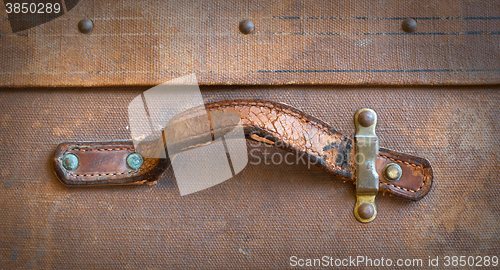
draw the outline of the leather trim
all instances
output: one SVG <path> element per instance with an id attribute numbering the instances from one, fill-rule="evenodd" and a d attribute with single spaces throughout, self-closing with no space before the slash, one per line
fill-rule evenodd
<path id="1" fill-rule="evenodd" d="M 326 123 L 285 104 L 256 100 L 230 100 L 206 104 L 204 107 L 189 110 L 175 117 L 172 121 L 178 121 L 192 116 L 205 109 L 210 113 L 217 112 L 232 112 L 238 114 L 241 118 L 246 138 L 271 144 L 275 146 L 300 155 L 304 155 L 312 162 L 338 178 L 355 183 L 355 147 L 353 139 L 338 132 Z M 132 142 L 110 143 L 102 143 L 82 142 L 61 144 L 56 151 L 53 161 L 56 174 L 63 183 L 68 186 L 140 183 L 146 181 L 155 181 L 163 171 L 167 169 L 170 163 L 169 159 L 145 159 L 143 167 L 136 171 L 130 171 L 126 166 L 125 155 L 134 151 Z M 430 163 L 425 159 L 381 148 L 376 163 L 380 181 L 380 191 L 392 194 L 412 200 L 419 200 L 428 193 L 432 185 L 433 174 Z M 208 142 L 213 137 L 201 132 L 186 138 L 181 137 L 176 138 L 169 135 L 168 139 L 186 147 Z M 385 165 L 392 162 L 396 162 L 401 166 L 403 173 L 402 177 L 398 181 L 390 182 L 385 179 L 382 172 Z M 63 154 L 69 152 L 79 156 L 81 166 L 75 172 L 68 172 L 62 166 L 61 161 Z M 212 130 L 213 134 L 221 133 L 227 127 L 222 126 Z M 101 164 L 108 164 L 105 170 L 99 169 Z"/>
<path id="2" fill-rule="evenodd" d="M 168 169 L 169 161 L 164 159 L 151 159 L 145 158 L 142 166 L 137 170 L 133 170 L 128 167 L 126 163 L 126 159 L 129 154 L 134 152 L 134 144 L 129 140 L 128 142 L 89 142 L 67 143 L 60 144 L 54 153 L 53 164 L 55 172 L 62 183 L 67 186 L 110 185 L 141 184 L 145 182 L 151 182 L 156 180 L 167 167 Z M 62 165 L 62 157 L 69 152 L 77 156 L 79 161 L 78 167 L 73 171 L 66 170 Z"/>

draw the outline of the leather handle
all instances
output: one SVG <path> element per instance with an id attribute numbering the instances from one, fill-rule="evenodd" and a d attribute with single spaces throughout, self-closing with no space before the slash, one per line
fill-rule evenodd
<path id="1" fill-rule="evenodd" d="M 324 122 L 287 105 L 268 101 L 250 100 L 231 100 L 206 104 L 204 108 L 191 109 L 176 117 L 180 119 L 196 115 L 202 110 L 209 112 L 230 112 L 238 114 L 241 118 L 246 138 L 267 143 L 286 150 L 305 156 L 312 162 L 337 177 L 355 183 L 355 152 L 354 141 L 350 137 L 343 135 Z M 64 143 L 58 146 L 53 159 L 54 167 L 58 177 L 66 186 L 125 184 L 142 183 L 148 181 L 155 181 L 170 164 L 169 159 L 144 159 L 144 163 L 138 170 L 133 170 L 127 166 L 126 157 L 134 151 L 133 142 L 108 143 L 104 142 L 80 142 L 78 143 Z M 429 162 L 425 159 L 382 148 L 376 160 L 376 167 L 380 181 L 380 191 L 392 194 L 412 200 L 419 200 L 428 193 L 432 185 L 433 174 Z M 387 180 L 384 176 L 383 170 L 388 163 L 395 163 L 401 166 L 402 174 L 400 179 L 392 182 Z M 195 132 L 191 132 L 192 138 L 175 138 L 175 133 L 165 131 L 166 136 L 170 141 L 183 140 L 183 146 L 204 143 L 200 138 L 209 139 L 212 136 L 194 136 Z M 62 164 L 63 156 L 69 153 L 78 156 L 79 166 L 73 171 L 66 170 Z M 217 134 L 217 129 L 212 131 Z"/>

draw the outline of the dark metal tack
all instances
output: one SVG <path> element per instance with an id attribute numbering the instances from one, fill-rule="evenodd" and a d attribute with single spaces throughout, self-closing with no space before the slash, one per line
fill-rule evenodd
<path id="1" fill-rule="evenodd" d="M 358 208 L 358 215 L 363 219 L 370 219 L 374 214 L 374 207 L 370 204 L 366 203 L 362 203 Z"/>
<path id="2" fill-rule="evenodd" d="M 75 170 L 77 168 L 79 163 L 78 158 L 76 155 L 69 153 L 67 154 L 65 154 L 62 159 L 62 164 L 65 169 L 69 171 Z"/>
<path id="3" fill-rule="evenodd" d="M 81 33 L 86 34 L 92 31 L 93 27 L 93 22 L 91 20 L 87 19 L 81 19 L 78 24 L 78 28 Z"/>
<path id="4" fill-rule="evenodd" d="M 402 28 L 404 31 L 408 33 L 412 33 L 416 31 L 417 23 L 414 19 L 410 18 L 406 19 L 402 22 Z"/>
<path id="5" fill-rule="evenodd" d="M 375 118 L 374 114 L 370 111 L 369 110 L 365 110 L 359 114 L 358 119 L 359 124 L 364 127 L 368 127 L 372 125 L 374 122 Z"/>
<path id="6" fill-rule="evenodd" d="M 254 31 L 255 27 L 254 23 L 250 20 L 246 19 L 242 21 L 241 21 L 239 25 L 239 28 L 240 32 L 246 35 L 246 34 L 250 34 Z"/>

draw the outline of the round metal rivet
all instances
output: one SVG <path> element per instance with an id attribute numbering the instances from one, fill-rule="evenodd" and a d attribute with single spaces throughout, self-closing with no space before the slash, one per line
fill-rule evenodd
<path id="1" fill-rule="evenodd" d="M 374 207 L 370 204 L 366 203 L 362 203 L 358 208 L 358 215 L 363 219 L 370 219 L 374 214 Z"/>
<path id="2" fill-rule="evenodd" d="M 79 161 L 77 156 L 73 154 L 67 154 L 63 156 L 62 160 L 62 164 L 65 169 L 71 171 L 71 170 L 75 170 L 78 166 Z"/>
<path id="3" fill-rule="evenodd" d="M 132 169 L 136 170 L 140 168 L 142 166 L 143 162 L 143 158 L 140 154 L 136 153 L 129 154 L 126 160 L 128 166 Z"/>
<path id="4" fill-rule="evenodd" d="M 402 24 L 402 28 L 405 32 L 410 33 L 412 33 L 416 31 L 417 24 L 415 20 L 411 18 L 407 18 L 409 19 L 405 19 Z"/>
<path id="5" fill-rule="evenodd" d="M 244 34 L 249 34 L 253 32 L 255 28 L 255 26 L 253 22 L 250 20 L 246 19 L 242 21 L 241 21 L 239 25 L 239 30 Z"/>
<path id="6" fill-rule="evenodd" d="M 80 32 L 86 34 L 92 31 L 93 27 L 93 22 L 91 20 L 87 19 L 81 19 L 78 24 L 78 28 Z"/>
<path id="7" fill-rule="evenodd" d="M 384 169 L 384 174 L 385 178 L 389 181 L 396 181 L 400 179 L 402 175 L 402 171 L 401 167 L 397 164 L 393 163 L 389 163 Z"/>
<path id="8" fill-rule="evenodd" d="M 369 110 L 365 110 L 358 115 L 358 121 L 361 126 L 366 127 L 367 127 L 371 126 L 374 122 L 375 118 L 374 114 L 370 111 Z"/>

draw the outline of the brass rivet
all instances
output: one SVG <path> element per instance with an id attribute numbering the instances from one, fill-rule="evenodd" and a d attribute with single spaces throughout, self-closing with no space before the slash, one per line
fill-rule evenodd
<path id="1" fill-rule="evenodd" d="M 417 24 L 415 20 L 411 18 L 407 18 L 409 19 L 405 19 L 402 24 L 402 28 L 405 32 L 410 33 L 412 33 L 416 31 Z"/>
<path id="2" fill-rule="evenodd" d="M 79 160 L 78 162 L 78 157 L 75 155 L 70 153 L 63 156 L 62 160 L 62 164 L 65 169 L 69 171 L 75 170 L 78 166 Z"/>
<path id="3" fill-rule="evenodd" d="M 402 175 L 402 171 L 401 167 L 397 164 L 393 163 L 389 163 L 384 169 L 384 177 L 389 181 L 396 181 L 400 179 Z"/>
<path id="4" fill-rule="evenodd" d="M 375 117 L 374 116 L 372 112 L 368 110 L 365 110 L 359 114 L 358 119 L 359 124 L 364 127 L 368 127 L 372 125 L 374 122 Z"/>
<path id="5" fill-rule="evenodd" d="M 131 169 L 135 170 L 139 169 L 142 165 L 143 163 L 143 159 L 141 155 L 137 153 L 131 153 L 127 158 L 126 160 L 127 164 Z"/>
<path id="6" fill-rule="evenodd" d="M 374 208 L 371 204 L 367 203 L 362 203 L 357 209 L 359 217 L 366 220 L 366 219 L 370 219 L 374 214 L 375 213 Z"/>
<path id="7" fill-rule="evenodd" d="M 93 22 L 91 20 L 87 19 L 81 19 L 78 24 L 78 28 L 80 32 L 86 34 L 92 31 L 93 27 Z"/>
<path id="8" fill-rule="evenodd" d="M 247 34 L 249 34 L 253 32 L 255 28 L 255 26 L 253 22 L 251 20 L 246 19 L 242 21 L 241 21 L 239 25 L 239 29 L 241 32 L 242 33 L 246 35 Z"/>

